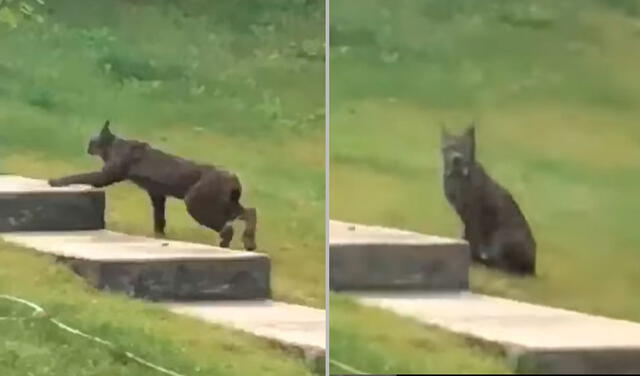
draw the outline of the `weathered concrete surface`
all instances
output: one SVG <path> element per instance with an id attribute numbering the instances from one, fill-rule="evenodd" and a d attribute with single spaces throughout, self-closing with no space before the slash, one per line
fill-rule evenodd
<path id="1" fill-rule="evenodd" d="M 239 299 L 269 298 L 270 294 L 270 262 L 268 256 L 256 253 L 230 250 L 207 245 L 134 236 L 103 230 L 92 231 L 4 233 L 0 235 L 4 240 L 51 254 L 70 264 L 74 271 L 84 277 L 97 288 L 126 293 L 131 296 L 155 300 Z"/>
<path id="2" fill-rule="evenodd" d="M 443 293 L 354 292 L 349 294 L 362 304 L 384 308 L 427 324 L 436 326 L 483 341 L 500 345 L 512 359 L 518 372 L 531 372 L 551 374 L 633 374 L 640 373 L 640 324 L 631 322 L 600 317 L 564 310 L 465 292 Z"/>
<path id="3" fill-rule="evenodd" d="M 0 175 L 0 232 L 15 231 L 37 231 L 92 230 L 104 228 L 105 224 L 104 220 L 105 196 L 103 191 L 80 185 L 56 188 L 49 186 L 46 181 L 10 175 Z"/>
<path id="4" fill-rule="evenodd" d="M 330 221 L 330 287 L 335 290 L 357 289 L 442 290 L 459 290 L 468 288 L 468 273 L 470 261 L 468 245 L 465 241 L 420 234 L 406 231 L 381 227 L 368 226 L 337 221 Z"/>
<path id="5" fill-rule="evenodd" d="M 169 309 L 174 312 L 199 318 L 209 322 L 230 326 L 270 340 L 288 349 L 296 351 L 301 355 L 320 372 L 324 372 L 326 341 L 326 315 L 324 310 L 272 301 L 265 300 L 263 301 L 230 301 L 179 303 L 168 304 Z"/>

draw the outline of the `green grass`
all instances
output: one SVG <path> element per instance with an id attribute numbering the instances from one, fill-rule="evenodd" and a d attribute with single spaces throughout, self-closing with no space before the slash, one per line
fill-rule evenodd
<path id="1" fill-rule="evenodd" d="M 272 258 L 272 285 L 275 299 L 320 307 L 324 307 L 324 194 L 324 7 L 322 2 L 289 0 L 253 2 L 250 6 L 231 1 L 186 0 L 175 4 L 158 0 L 142 2 L 133 1 L 91 2 L 56 0 L 44 5 L 45 23 L 23 21 L 13 30 L 0 23 L 0 168 L 2 172 L 46 178 L 101 168 L 100 162 L 85 153 L 88 140 L 108 118 L 116 135 L 143 140 L 167 152 L 203 162 L 222 165 L 238 173 L 243 184 L 243 204 L 258 207 L 258 249 Z M 53 307 L 64 306 L 63 317 L 97 331 L 109 335 L 132 330 L 131 334 L 119 334 L 121 343 L 166 360 L 182 361 L 186 368 L 209 364 L 208 374 L 306 373 L 301 365 L 265 347 L 262 343 L 230 331 L 171 317 L 144 305 L 85 291 L 67 275 L 42 284 L 36 278 L 0 279 L 0 291 L 13 290 L 15 294 L 29 296 Z M 124 233 L 153 235 L 151 206 L 145 192 L 126 182 L 107 189 L 107 227 Z M 218 234 L 195 224 L 180 201 L 170 200 L 167 208 L 168 238 L 218 244 Z M 51 361 L 46 354 L 65 340 L 63 334 L 38 337 L 47 325 L 38 324 L 31 330 L 11 334 L 17 345 L 45 353 L 32 367 L 45 367 Z M 143 374 L 135 365 L 118 366 L 107 354 L 71 338 L 74 350 L 86 349 L 88 358 L 112 368 L 98 374 Z M 46 263 L 30 264 L 30 260 L 11 256 L 10 271 L 26 276 L 37 276 Z M 153 332 L 153 340 L 163 344 L 158 349 L 144 345 L 152 331 L 147 320 L 164 329 Z M 71 364 L 52 364 L 50 374 L 70 374 Z M 91 372 L 91 364 L 78 361 L 74 373 Z M 45 372 L 24 368 L 22 374 Z M 232 248 L 241 248 L 241 243 L 235 239 Z M 89 298 L 97 303 L 85 307 Z"/>
<path id="2" fill-rule="evenodd" d="M 462 225 L 446 201 L 441 186 L 440 123 L 459 130 L 475 119 L 478 123 L 478 157 L 490 173 L 511 191 L 529 219 L 538 244 L 538 277 L 519 279 L 479 267 L 472 269 L 471 282 L 475 291 L 631 320 L 640 321 L 640 301 L 633 296 L 640 283 L 640 237 L 635 224 L 640 202 L 636 197 L 640 181 L 640 128 L 636 126 L 640 111 L 640 77 L 635 67 L 640 63 L 638 17 L 639 2 L 591 1 L 400 1 L 390 5 L 382 1 L 332 2 L 331 101 L 331 216 L 336 219 L 391 226 L 448 236 L 459 236 Z M 359 357 L 359 345 L 334 354 L 346 362 Z M 341 341 L 342 333 L 331 339 Z"/>

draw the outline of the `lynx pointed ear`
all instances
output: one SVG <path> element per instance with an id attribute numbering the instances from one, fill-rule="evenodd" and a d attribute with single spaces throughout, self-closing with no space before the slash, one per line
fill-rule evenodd
<path id="1" fill-rule="evenodd" d="M 468 126 L 465 132 L 465 135 L 469 138 L 473 140 L 475 140 L 475 135 L 476 125 L 475 121 Z"/>
<path id="2" fill-rule="evenodd" d="M 112 136 L 112 134 L 110 130 L 110 122 L 108 119 L 103 126 L 103 127 L 100 134 L 102 136 Z"/>
<path id="3" fill-rule="evenodd" d="M 108 119 L 103 126 L 102 130 L 101 130 L 97 139 L 102 140 L 106 142 L 108 142 L 112 141 L 115 137 L 115 136 L 111 131 L 109 127 L 110 127 L 110 122 Z"/>
<path id="4" fill-rule="evenodd" d="M 440 127 L 441 139 L 444 140 L 448 139 L 450 135 L 448 131 L 444 122 L 440 122 Z"/>
<path id="5" fill-rule="evenodd" d="M 468 134 L 474 134 L 475 132 L 476 126 L 476 122 L 474 121 L 467 127 L 466 132 Z"/>
<path id="6" fill-rule="evenodd" d="M 467 140 L 470 150 L 469 148 L 470 157 L 472 161 L 475 161 L 476 141 L 475 134 L 476 124 L 474 120 L 465 132 L 465 136 Z"/>

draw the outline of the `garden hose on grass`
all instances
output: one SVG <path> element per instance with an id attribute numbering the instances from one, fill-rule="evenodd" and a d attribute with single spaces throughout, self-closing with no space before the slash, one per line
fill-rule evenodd
<path id="1" fill-rule="evenodd" d="M 343 370 L 355 375 L 365 375 L 368 374 L 364 372 L 352 367 L 345 364 L 334 359 L 330 359 L 330 364 L 331 364 Z"/>
<path id="2" fill-rule="evenodd" d="M 8 300 L 28 306 L 33 310 L 31 317 L 0 317 L 0 321 L 21 320 L 32 318 L 43 318 L 48 320 L 60 329 L 101 344 L 113 350 L 117 351 L 117 347 L 112 343 L 103 339 L 89 335 L 79 330 L 70 327 L 54 318 L 49 316 L 45 310 L 37 304 L 21 298 L 9 295 L 4 295 L 0 294 L 0 299 Z M 122 354 L 128 358 L 164 374 L 174 376 L 185 376 L 185 375 L 169 370 L 145 360 L 127 351 L 122 351 Z"/>

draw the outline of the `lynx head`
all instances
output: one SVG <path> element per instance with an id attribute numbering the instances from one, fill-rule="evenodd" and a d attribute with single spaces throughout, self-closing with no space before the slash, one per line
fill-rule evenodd
<path id="1" fill-rule="evenodd" d="M 109 129 L 110 121 L 107 120 L 99 134 L 95 136 L 91 139 L 89 143 L 87 152 L 91 155 L 95 155 L 104 156 L 116 137 Z"/>
<path id="2" fill-rule="evenodd" d="M 461 135 L 450 134 L 443 126 L 442 131 L 442 139 L 441 143 L 444 166 L 444 173 L 445 177 L 467 177 L 475 163 L 475 125 L 471 124 Z"/>

